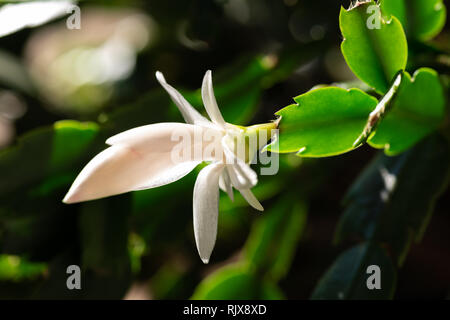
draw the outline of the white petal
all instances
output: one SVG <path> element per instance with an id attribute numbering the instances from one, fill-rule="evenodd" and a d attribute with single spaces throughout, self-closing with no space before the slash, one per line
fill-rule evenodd
<path id="1" fill-rule="evenodd" d="M 223 163 L 214 163 L 202 169 L 197 178 L 194 189 L 193 198 L 193 219 L 195 240 L 200 257 L 205 264 L 209 262 L 210 257 L 216 241 L 219 203 L 219 186 L 218 188 L 219 177 L 224 167 Z"/>
<path id="2" fill-rule="evenodd" d="M 176 105 L 179 109 L 186 123 L 200 125 L 211 126 L 211 122 L 206 118 L 201 115 L 196 109 L 192 107 L 190 103 L 174 88 L 167 83 L 162 73 L 158 71 L 156 73 L 156 77 L 159 82 L 163 87 L 169 94 L 172 100 Z"/>
<path id="3" fill-rule="evenodd" d="M 226 135 L 222 140 L 222 146 L 227 166 L 227 171 L 231 180 L 233 186 L 237 189 L 249 189 L 255 186 L 258 180 L 256 172 L 250 168 L 250 166 L 240 159 L 236 157 L 226 142 Z"/>
<path id="4" fill-rule="evenodd" d="M 158 154 L 147 156 L 142 155 L 135 150 L 121 145 L 110 147 L 99 154 L 90 161 L 80 173 L 72 185 L 63 202 L 68 203 L 73 203 L 101 198 L 136 190 L 146 189 L 163 185 L 170 183 L 182 178 L 195 168 L 201 162 L 188 162 L 177 164 L 170 164 L 170 158 L 165 160 Z"/>
<path id="5" fill-rule="evenodd" d="M 223 117 L 219 109 L 215 98 L 213 89 L 211 72 L 212 71 L 208 70 L 205 75 L 203 80 L 201 92 L 202 94 L 202 99 L 206 110 L 211 120 L 216 124 L 224 128 L 225 126 L 225 122 Z"/>
<path id="6" fill-rule="evenodd" d="M 63 201 L 69 203 L 91 200 L 131 191 L 151 188 L 164 185 L 180 179 L 194 169 L 202 160 L 203 155 L 200 150 L 199 154 L 191 153 L 191 157 L 183 159 L 175 158 L 172 153 L 174 149 L 181 142 L 172 140 L 173 133 L 182 133 L 192 138 L 197 132 L 201 133 L 208 129 L 192 125 L 177 123 L 161 123 L 135 128 L 117 135 L 107 140 L 112 146 L 99 154 L 91 160 L 78 176 Z M 205 144 L 194 139 L 187 147 L 189 150 L 195 146 Z"/>
<path id="7" fill-rule="evenodd" d="M 4 5 L 0 10 L 0 37 L 7 35 L 27 27 L 34 27 L 69 13 L 73 5 L 73 1 L 36 1 L 27 3 L 11 4 Z"/>
<path id="8" fill-rule="evenodd" d="M 263 207 L 251 191 L 250 189 L 241 189 L 243 190 L 239 190 L 241 194 L 244 198 L 251 206 L 257 210 L 261 211 L 265 211 Z"/>
<path id="9" fill-rule="evenodd" d="M 224 170 L 221 175 L 219 179 L 219 187 L 225 192 L 226 192 L 231 200 L 234 201 L 234 196 L 231 182 L 230 177 L 227 170 Z"/>
<path id="10" fill-rule="evenodd" d="M 249 189 L 253 187 L 257 184 L 257 177 L 255 172 L 250 168 L 250 169 L 253 174 L 251 176 L 247 175 L 243 175 L 237 170 L 237 166 L 231 165 L 227 165 L 227 169 L 226 167 L 228 173 L 233 187 L 239 190 L 244 189 Z"/>
<path id="11" fill-rule="evenodd" d="M 214 129 L 195 125 L 180 123 L 158 123 L 156 124 L 146 125 L 125 131 L 107 139 L 106 143 L 110 145 L 125 145 L 134 149 L 142 154 L 168 154 L 173 160 L 177 160 L 170 154 L 178 149 L 185 151 L 188 158 L 184 161 L 214 161 L 222 159 L 222 144 L 221 140 L 223 133 Z"/>

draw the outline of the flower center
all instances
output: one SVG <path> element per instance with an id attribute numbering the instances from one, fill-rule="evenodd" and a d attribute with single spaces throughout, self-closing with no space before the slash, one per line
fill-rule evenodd
<path id="1" fill-rule="evenodd" d="M 235 156 L 247 163 L 250 163 L 253 159 L 258 150 L 265 146 L 272 137 L 276 134 L 277 126 L 278 122 L 272 122 L 270 123 L 259 124 L 247 127 L 238 126 L 227 123 L 226 134 L 224 141 L 229 149 L 233 152 Z"/>

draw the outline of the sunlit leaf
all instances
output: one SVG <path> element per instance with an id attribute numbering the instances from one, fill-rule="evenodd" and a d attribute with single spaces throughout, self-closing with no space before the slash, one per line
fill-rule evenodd
<path id="1" fill-rule="evenodd" d="M 407 34 L 410 37 L 421 40 L 428 40 L 439 34 L 445 24 L 446 18 L 446 9 L 443 0 L 382 0 L 381 3 L 382 14 L 388 17 L 392 15 L 398 18 L 404 27 Z"/>
<path id="2" fill-rule="evenodd" d="M 445 99 L 443 90 L 438 75 L 434 70 L 426 68 L 421 68 L 412 76 L 405 72 L 402 82 L 390 111 L 387 115 L 381 122 L 376 131 L 373 137 L 369 139 L 370 145 L 379 148 L 385 148 L 386 154 L 393 155 L 403 152 L 432 132 L 440 125 L 443 120 L 445 112 Z"/>
<path id="3" fill-rule="evenodd" d="M 347 63 L 356 76 L 380 93 L 385 93 L 389 88 L 391 82 L 398 71 L 405 69 L 407 60 L 408 51 L 406 38 L 401 23 L 396 17 L 392 17 L 391 20 L 384 20 L 382 16 L 379 8 L 373 0 L 369 2 L 359 2 L 353 7 L 348 10 L 341 8 L 340 19 L 340 26 L 344 39 L 341 45 L 342 52 Z"/>
<path id="4" fill-rule="evenodd" d="M 377 105 L 377 100 L 358 89 L 347 90 L 335 87 L 328 87 L 314 90 L 294 98 L 297 103 L 280 110 L 276 114 L 281 117 L 279 139 L 268 148 L 282 153 L 297 152 L 301 157 L 323 157 L 341 154 L 352 150 L 354 143 L 363 130 L 367 119 L 370 113 Z"/>

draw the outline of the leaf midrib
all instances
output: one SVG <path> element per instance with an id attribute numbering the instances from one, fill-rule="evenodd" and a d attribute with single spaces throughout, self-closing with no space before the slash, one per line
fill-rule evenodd
<path id="1" fill-rule="evenodd" d="M 302 122 L 301 119 L 298 121 L 294 121 L 290 125 L 288 121 L 285 117 L 283 120 L 280 129 L 281 132 L 287 129 L 301 125 L 301 130 L 309 130 L 314 129 L 318 127 L 325 126 L 329 127 L 332 126 L 339 126 L 347 124 L 361 121 L 363 126 L 369 113 L 364 116 L 360 116 L 348 117 L 339 121 L 331 119 L 312 121 Z"/>

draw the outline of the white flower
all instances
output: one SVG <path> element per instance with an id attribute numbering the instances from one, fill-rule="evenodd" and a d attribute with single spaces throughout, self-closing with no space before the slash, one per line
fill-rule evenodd
<path id="1" fill-rule="evenodd" d="M 259 131 L 269 131 L 276 128 L 277 122 L 246 128 L 226 123 L 219 110 L 213 91 L 211 71 L 207 71 L 203 81 L 201 92 L 204 105 L 211 121 L 204 117 L 187 102 L 180 93 L 167 83 L 160 72 L 156 72 L 156 77 L 182 113 L 186 123 L 158 123 L 135 128 L 121 133 L 110 138 L 105 142 L 111 146 L 91 160 L 77 177 L 63 201 L 69 203 L 91 200 L 127 192 L 157 187 L 176 181 L 191 172 L 199 163 L 205 161 L 212 162 L 201 170 L 195 183 L 193 195 L 193 219 L 195 239 L 199 255 L 204 263 L 208 263 L 216 240 L 219 202 L 219 186 L 233 201 L 233 187 L 238 190 L 250 205 L 263 212 L 263 208 L 250 189 L 257 184 L 257 176 L 247 163 L 258 148 L 246 146 L 244 154 L 236 152 L 240 144 L 245 144 L 249 135 Z M 175 159 L 173 151 L 181 146 L 181 151 L 191 156 Z M 190 143 L 181 144 L 175 137 L 187 137 Z"/>
<path id="2" fill-rule="evenodd" d="M 72 12 L 70 11 L 74 6 L 74 1 L 68 0 L 51 1 L 47 0 L 45 1 L 35 1 L 31 2 L 6 4 L 0 8 L 0 38 L 27 27 L 35 27 Z"/>

